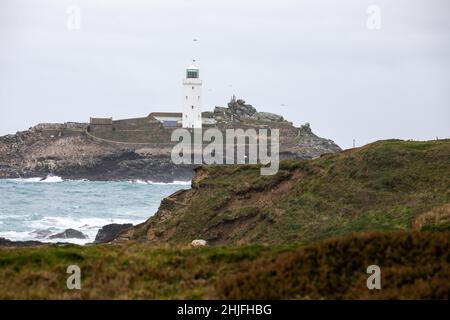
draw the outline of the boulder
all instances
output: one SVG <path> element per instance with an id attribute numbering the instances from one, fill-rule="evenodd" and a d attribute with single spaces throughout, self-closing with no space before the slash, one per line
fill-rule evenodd
<path id="1" fill-rule="evenodd" d="M 207 241 L 205 240 L 199 239 L 195 239 L 197 240 L 193 240 L 191 243 L 191 246 L 196 246 L 194 247 L 201 246 L 205 246 L 207 245 Z"/>
<path id="2" fill-rule="evenodd" d="M 273 113 L 267 112 L 256 112 L 256 113 L 252 115 L 252 118 L 256 120 L 265 121 L 277 122 L 281 122 L 285 121 L 283 117 L 279 115 Z"/>
<path id="3" fill-rule="evenodd" d="M 234 118 L 241 119 L 239 118 L 249 117 L 253 116 L 257 111 L 256 110 L 252 105 L 246 104 L 244 100 L 240 99 L 235 99 L 235 97 L 233 97 L 231 101 L 228 103 L 228 107 L 230 111 Z"/>
<path id="4" fill-rule="evenodd" d="M 300 130 L 300 135 L 308 135 L 312 134 L 312 129 L 311 131 L 310 123 L 306 122 L 308 123 L 306 123 L 302 125 L 301 126 L 299 132 Z"/>
<path id="5" fill-rule="evenodd" d="M 256 109 L 252 105 L 246 104 L 244 100 L 233 97 L 228 104 L 228 108 L 216 106 L 214 110 L 213 115 L 216 120 L 235 121 L 240 121 L 241 118 L 249 118 L 256 113 Z"/>
<path id="6" fill-rule="evenodd" d="M 100 229 L 99 230 L 95 238 L 94 243 L 107 243 L 115 239 L 118 234 L 122 231 L 127 229 L 133 226 L 133 225 L 129 223 L 130 224 L 109 224 L 104 226 Z"/>
<path id="7" fill-rule="evenodd" d="M 86 239 L 89 237 L 88 236 L 77 230 L 73 229 L 67 229 L 61 233 L 55 234 L 49 237 L 51 239 Z"/>

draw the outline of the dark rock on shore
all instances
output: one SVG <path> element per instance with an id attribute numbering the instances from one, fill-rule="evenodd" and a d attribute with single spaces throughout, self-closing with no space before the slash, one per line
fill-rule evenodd
<path id="1" fill-rule="evenodd" d="M 66 229 L 66 230 L 60 233 L 53 235 L 48 238 L 52 239 L 86 239 L 89 237 L 88 236 L 77 230 L 73 229 Z"/>
<path id="2" fill-rule="evenodd" d="M 102 227 L 98 232 L 95 239 L 94 244 L 105 243 L 107 243 L 111 241 L 122 231 L 132 227 L 134 225 L 130 224 L 110 224 Z"/>
<path id="3" fill-rule="evenodd" d="M 41 245 L 44 243 L 37 241 L 14 241 L 4 238 L 0 237 L 0 247 L 19 247 L 34 246 Z"/>

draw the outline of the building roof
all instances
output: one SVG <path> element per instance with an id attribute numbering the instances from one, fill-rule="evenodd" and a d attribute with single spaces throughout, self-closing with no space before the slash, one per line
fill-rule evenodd
<path id="1" fill-rule="evenodd" d="M 199 70 L 199 68 L 194 65 L 192 65 L 188 67 L 187 70 Z"/>
<path id="2" fill-rule="evenodd" d="M 182 117 L 182 113 L 164 112 L 153 112 L 149 114 L 151 115 L 149 116 L 158 117 Z"/>

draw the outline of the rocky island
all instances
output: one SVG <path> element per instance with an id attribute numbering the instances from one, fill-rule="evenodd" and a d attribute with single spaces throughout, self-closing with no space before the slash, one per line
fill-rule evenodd
<path id="1" fill-rule="evenodd" d="M 67 179 L 110 180 L 126 180 L 139 179 L 157 182 L 170 182 L 176 180 L 190 180 L 194 173 L 195 165 L 176 165 L 171 162 L 170 152 L 175 143 L 171 141 L 171 134 L 176 127 L 163 125 L 152 113 L 146 117 L 120 120 L 104 119 L 91 119 L 90 123 L 39 124 L 26 131 L 0 137 L 0 178 L 13 178 L 44 177 L 54 175 Z M 259 112 L 252 106 L 240 99 L 232 99 L 227 107 L 216 107 L 213 112 L 202 112 L 202 118 L 209 120 L 203 129 L 214 128 L 225 130 L 231 128 L 267 128 L 280 130 L 280 157 L 286 159 L 310 159 L 328 153 L 332 153 L 342 150 L 331 140 L 321 138 L 313 133 L 308 123 L 298 128 L 279 115 L 266 112 Z"/>

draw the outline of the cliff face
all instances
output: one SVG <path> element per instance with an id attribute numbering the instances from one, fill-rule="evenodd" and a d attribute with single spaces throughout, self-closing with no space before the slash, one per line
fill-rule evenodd
<path id="1" fill-rule="evenodd" d="M 0 178 L 43 177 L 52 174 L 71 179 L 108 180 L 139 179 L 166 182 L 177 180 L 191 180 L 195 165 L 174 165 L 169 156 L 174 143 L 169 140 L 174 128 L 165 128 L 155 118 L 150 117 L 110 121 L 108 125 L 89 125 L 84 123 L 40 124 L 26 131 L 0 137 Z M 210 118 L 211 122 L 203 129 L 214 128 L 221 130 L 240 128 L 245 129 L 254 128 L 280 129 L 280 158 L 288 158 L 307 159 L 342 150 L 333 141 L 318 137 L 311 130 L 308 124 L 298 129 L 281 116 L 265 112 L 257 112 L 255 108 L 241 100 L 232 99 L 227 108 L 216 108 L 214 112 L 204 112 L 204 118 Z"/>
<path id="2" fill-rule="evenodd" d="M 314 160 L 288 160 L 280 162 L 280 171 L 274 176 L 261 176 L 258 166 L 247 165 L 235 166 L 211 166 L 198 168 L 192 182 L 192 189 L 180 191 L 164 199 L 157 213 L 145 222 L 119 235 L 115 242 L 135 240 L 157 243 L 165 242 L 188 243 L 194 239 L 205 239 L 211 243 L 228 244 L 263 243 L 283 243 L 315 240 L 354 232 L 378 230 L 387 231 L 413 229 L 422 230 L 446 230 L 450 228 L 450 161 L 450 140 L 426 142 L 381 141 L 360 148 L 323 156 Z"/>
<path id="3" fill-rule="evenodd" d="M 50 174 L 60 176 L 66 179 L 114 180 L 140 179 L 161 182 L 169 182 L 175 180 L 188 180 L 192 178 L 194 166 L 173 164 L 168 153 L 163 153 L 159 150 L 150 150 L 143 148 L 134 148 L 95 141 L 83 132 L 59 135 L 33 128 L 28 131 L 6 136 L 0 138 L 0 178 L 39 177 L 45 177 Z"/>

